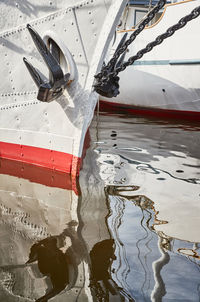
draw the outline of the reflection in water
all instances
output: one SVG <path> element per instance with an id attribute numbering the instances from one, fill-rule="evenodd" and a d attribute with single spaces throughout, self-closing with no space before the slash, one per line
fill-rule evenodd
<path id="1" fill-rule="evenodd" d="M 79 238 L 75 229 L 77 225 L 77 221 L 72 221 L 68 223 L 68 227 L 58 236 L 54 236 L 48 237 L 34 244 L 33 245 L 30 250 L 29 259 L 26 263 L 28 264 L 37 261 L 38 267 L 40 272 L 44 275 L 49 277 L 51 282 L 51 290 L 47 289 L 47 293 L 36 301 L 39 302 L 46 301 L 56 295 L 64 289 L 70 283 L 68 290 L 74 286 L 76 282 L 78 275 L 78 266 L 81 262 L 81 259 L 84 259 L 85 253 L 84 247 L 82 242 Z M 71 239 L 71 246 L 67 246 L 65 241 L 67 237 Z M 70 269 L 73 272 L 70 275 Z"/>
<path id="2" fill-rule="evenodd" d="M 164 265 L 165 265 L 170 261 L 170 257 L 168 253 L 163 247 L 163 238 L 161 237 L 159 237 L 158 242 L 160 253 L 161 253 L 161 257 L 152 264 L 154 274 L 154 278 L 155 282 L 154 288 L 151 294 L 151 297 L 152 301 L 162 301 L 162 297 L 164 297 L 166 293 L 166 288 L 161 275 L 161 271 Z"/>
<path id="3" fill-rule="evenodd" d="M 118 269 L 115 269 L 118 276 L 115 276 L 117 280 L 127 288 L 129 287 L 129 291 L 136 300 L 141 301 L 156 301 L 154 302 L 164 301 L 165 295 L 167 294 L 166 283 L 168 283 L 169 279 L 165 280 L 163 278 L 162 271 L 164 270 L 164 277 L 170 278 L 164 269 L 164 267 L 170 264 L 168 270 L 171 271 L 170 254 L 171 253 L 183 252 L 183 248 L 176 249 L 172 246 L 176 240 L 167 236 L 161 232 L 156 233 L 154 228 L 156 224 L 166 224 L 166 221 L 160 221 L 155 217 L 158 213 L 155 209 L 153 202 L 144 196 L 134 195 L 139 188 L 134 187 L 131 193 L 131 186 L 115 186 L 111 185 L 106 187 L 106 192 L 110 207 L 109 225 L 115 239 L 115 242 L 119 242 L 120 237 L 119 251 L 115 266 Z M 136 228 L 136 222 L 131 222 L 125 210 L 130 202 L 135 206 L 140 208 L 140 214 L 137 210 L 137 218 L 140 229 L 136 234 L 136 238 L 132 238 L 131 244 L 127 239 L 123 229 L 122 233 L 120 229 L 127 224 L 126 221 L 128 218 L 129 226 L 134 225 Z M 130 275 L 133 274 L 133 267 L 137 262 L 141 267 L 135 275 L 143 273 L 143 282 L 142 279 L 136 287 L 135 287 Z M 135 242 L 136 252 L 130 253 L 129 249 L 132 242 Z M 196 251 L 193 251 L 189 256 L 199 259 Z M 151 259 L 155 252 L 155 247 L 160 254 L 157 253 L 156 259 L 154 261 Z M 138 259 L 134 264 L 130 265 L 131 261 L 130 257 Z M 195 262 L 199 272 L 199 263 Z M 129 268 L 127 271 L 127 262 L 129 264 Z M 194 246 L 198 249 L 198 243 Z M 186 298 L 185 301 L 190 301 L 190 299 Z M 181 242 L 178 244 L 182 245 L 185 243 Z M 152 268 L 151 269 L 149 263 L 151 263 Z M 120 223 L 116 223 L 116 221 L 120 221 Z M 186 255 L 189 251 L 187 249 Z M 131 212 L 129 208 L 129 214 Z M 138 285 L 140 290 L 138 291 Z M 134 221 L 135 216 L 133 216 Z"/>
<path id="4" fill-rule="evenodd" d="M 43 301 L 95 301 L 99 302 L 120 301 L 156 301 L 200 301 L 200 258 L 199 215 L 200 211 L 199 180 L 200 157 L 198 148 L 200 140 L 200 126 L 172 124 L 163 122 L 118 116 L 100 116 L 97 133 L 95 119 L 91 127 L 92 143 L 86 154 L 79 180 L 81 192 L 81 196 L 76 196 L 77 190 L 70 191 L 70 181 L 66 182 L 60 174 L 57 183 L 51 181 L 40 183 L 39 178 L 40 173 L 36 173 L 37 181 L 29 177 L 29 181 L 9 172 L 6 176 L 6 161 L 0 179 L 0 234 L 1 238 L 0 249 L 0 301 L 12 302 Z"/>
<path id="5" fill-rule="evenodd" d="M 103 299 L 107 299 L 108 301 L 109 296 L 109 292 L 113 295 L 117 294 L 116 293 L 115 289 L 109 281 L 111 277 L 109 270 L 110 270 L 111 262 L 115 257 L 113 244 L 114 246 L 114 240 L 110 239 L 106 239 L 106 240 L 96 243 L 90 252 L 91 266 L 91 285 L 90 285 L 95 291 L 96 296 L 103 300 Z M 102 280 L 102 284 L 101 286 L 101 282 Z M 105 287 L 105 292 L 104 290 Z"/>
<path id="6" fill-rule="evenodd" d="M 38 267 L 41 273 L 46 276 L 49 276 L 52 285 L 52 289 L 45 295 L 36 301 L 39 302 L 46 301 L 56 295 L 66 287 L 69 282 L 69 278 L 68 267 L 69 263 L 66 256 L 64 254 L 57 246 L 57 241 L 55 237 L 49 238 L 42 240 L 39 242 L 34 244 L 31 248 L 29 256 L 29 261 L 28 259 L 27 264 L 36 261 L 38 262 Z"/>
<path id="7" fill-rule="evenodd" d="M 116 259 L 112 265 L 112 275 L 115 281 L 126 289 L 136 301 L 199 301 L 199 295 L 199 241 L 200 243 L 199 229 L 200 197 L 199 193 L 200 157 L 199 151 L 200 135 L 200 129 L 199 125 L 157 120 L 113 115 L 99 115 L 98 120 L 98 130 L 94 119 L 92 128 L 94 140 L 96 144 L 95 151 L 98 155 L 97 160 L 100 170 L 100 174 L 106 186 L 107 203 L 109 207 L 108 225 L 116 246 Z"/>
<path id="8" fill-rule="evenodd" d="M 116 258 L 115 254 L 114 241 L 113 239 L 108 239 L 97 243 L 90 252 L 91 268 L 91 281 L 90 285 L 93 290 L 98 301 L 110 301 L 113 295 L 114 301 L 126 301 L 124 300 L 131 301 L 135 300 L 130 296 L 128 294 L 124 289 L 118 286 L 116 282 L 112 279 L 111 272 L 111 267 L 112 263 Z"/>
<path id="9" fill-rule="evenodd" d="M 7 175 L 5 173 L 0 176 L 0 194 L 1 202 L 0 213 L 1 217 L 0 221 L 1 225 L 0 232 L 1 239 L 0 252 L 0 301 L 45 301 L 52 300 L 59 296 L 61 301 L 65 301 L 67 297 L 71 299 L 84 299 L 88 296 L 85 290 L 86 279 L 90 280 L 87 274 L 87 266 L 85 246 L 83 241 L 78 232 L 79 226 L 79 220 L 77 215 L 78 197 L 73 191 L 67 190 L 61 186 L 56 188 L 54 183 L 52 187 L 28 181 L 28 180 Z M 64 174 L 64 179 L 63 184 L 66 178 Z"/>
<path id="10" fill-rule="evenodd" d="M 200 184 L 200 178 L 184 178 L 178 177 L 167 171 L 157 168 L 155 168 L 149 164 L 141 163 L 143 162 L 134 161 L 128 158 L 121 155 L 121 158 L 127 160 L 129 164 L 131 164 L 136 165 L 136 169 L 139 171 L 144 171 L 148 173 L 160 175 L 158 174 L 162 174 L 160 173 L 166 174 L 172 178 L 179 180 L 181 180 L 190 183 L 196 184 Z M 165 180 L 165 178 L 156 178 L 159 180 Z M 183 172 L 180 170 L 175 171 L 179 173 Z"/>

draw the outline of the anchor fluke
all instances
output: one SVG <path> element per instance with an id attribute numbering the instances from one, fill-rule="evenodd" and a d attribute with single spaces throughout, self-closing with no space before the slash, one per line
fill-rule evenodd
<path id="1" fill-rule="evenodd" d="M 37 68 L 34 68 L 32 64 L 24 57 L 23 60 L 29 72 L 38 88 L 40 87 L 40 85 L 44 84 L 44 82 L 40 76 L 39 72 L 35 69 Z"/>
<path id="2" fill-rule="evenodd" d="M 56 43 L 50 39 L 50 45 L 51 43 L 50 51 L 38 33 L 28 23 L 27 28 L 37 48 L 50 72 L 50 77 L 48 82 L 43 80 L 40 75 L 37 69 L 30 64 L 26 58 L 23 58 L 24 62 L 32 77 L 34 81 L 39 89 L 37 98 L 41 101 L 48 102 L 52 101 L 60 96 L 61 96 L 69 81 L 70 73 L 65 74 L 65 76 L 59 63 L 59 54 L 60 50 Z"/>

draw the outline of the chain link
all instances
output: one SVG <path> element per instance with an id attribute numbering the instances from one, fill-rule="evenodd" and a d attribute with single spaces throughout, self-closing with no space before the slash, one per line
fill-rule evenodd
<path id="1" fill-rule="evenodd" d="M 196 7 L 191 13 L 182 18 L 174 25 L 168 28 L 166 32 L 160 35 L 153 41 L 147 44 L 146 47 L 139 51 L 134 56 L 130 57 L 127 61 L 123 63 L 118 67 L 112 66 L 113 62 L 115 63 L 119 57 L 127 48 L 134 40 L 136 37 L 153 18 L 155 15 L 155 11 L 157 12 L 160 8 L 157 11 L 156 6 L 147 16 L 147 18 L 143 21 L 141 23 L 134 33 L 130 37 L 123 45 L 115 54 L 106 66 L 103 67 L 101 72 L 95 76 L 97 83 L 96 87 L 100 88 L 100 95 L 102 90 L 109 90 L 108 87 L 110 83 L 115 87 L 111 90 L 116 92 L 112 95 L 115 96 L 120 92 L 115 91 L 119 88 L 118 82 L 119 78 L 117 75 L 123 71 L 129 66 L 133 64 L 136 60 L 141 59 L 144 54 L 149 52 L 156 46 L 162 43 L 166 39 L 173 35 L 176 31 L 182 28 L 190 21 L 196 18 L 200 15 L 200 6 Z M 157 3 L 163 6 L 164 0 Z M 110 96 L 113 93 L 111 92 Z"/>
<path id="2" fill-rule="evenodd" d="M 127 66 L 131 65 L 137 60 L 141 58 L 145 53 L 149 52 L 156 46 L 160 44 L 166 39 L 173 35 L 176 31 L 182 28 L 190 21 L 194 19 L 200 15 L 200 6 L 198 7 L 197 7 L 189 14 L 179 20 L 179 22 L 172 26 L 168 28 L 166 32 L 160 35 L 153 41 L 148 44 L 147 45 L 146 47 L 139 51 L 138 52 L 135 56 L 130 57 L 127 62 L 124 63 L 120 66 L 112 73 L 109 74 L 109 76 L 117 76 L 119 72 L 120 72 L 126 69 Z"/>
<path id="3" fill-rule="evenodd" d="M 155 7 L 149 12 L 145 18 L 139 25 L 137 29 L 131 34 L 129 38 L 123 45 L 114 55 L 110 61 L 104 66 L 103 67 L 100 73 L 99 73 L 94 77 L 99 79 L 106 76 L 110 73 L 110 70 L 114 68 L 114 66 L 121 54 L 125 52 L 126 51 L 128 47 L 142 31 L 149 23 L 155 16 L 159 11 L 166 3 L 166 0 L 159 0 L 159 1 Z"/>

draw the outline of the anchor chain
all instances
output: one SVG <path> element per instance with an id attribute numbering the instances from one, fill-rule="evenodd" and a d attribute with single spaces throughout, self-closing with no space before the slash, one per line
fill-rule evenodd
<path id="1" fill-rule="evenodd" d="M 149 23 L 155 16 L 164 5 L 165 5 L 166 1 L 167 0 L 160 0 L 157 4 L 147 15 L 145 19 L 141 22 L 136 30 L 131 34 L 129 39 L 127 39 L 119 49 L 115 53 L 109 62 L 103 67 L 101 72 L 96 75 L 95 78 L 102 78 L 102 76 L 105 76 L 110 72 L 108 71 L 114 67 L 116 62 L 120 56 L 120 55 L 126 51 L 128 47 L 142 31 Z"/>
<path id="2" fill-rule="evenodd" d="M 119 77 L 113 73 L 116 67 L 117 67 L 122 64 L 123 61 L 125 56 L 125 53 L 128 47 L 142 31 L 145 27 L 155 16 L 162 7 L 166 4 L 166 0 L 159 0 L 159 1 L 152 10 L 149 11 L 145 19 L 139 24 L 137 29 L 132 33 L 128 40 L 124 41 L 125 39 L 125 34 L 120 42 L 113 56 L 109 62 L 103 66 L 101 72 L 96 75 L 95 76 L 95 82 L 94 87 L 95 91 L 99 93 L 101 95 L 109 97 L 117 96 L 119 93 Z M 119 60 L 118 62 L 117 63 L 118 58 Z M 120 60 L 119 58 L 121 56 Z"/>
<path id="3" fill-rule="evenodd" d="M 115 94 L 111 95 L 111 91 L 109 91 L 109 90 L 108 83 L 112 82 L 114 78 L 119 80 L 118 74 L 123 71 L 129 66 L 133 64 L 136 60 L 140 59 L 144 54 L 149 52 L 156 46 L 160 44 L 166 39 L 173 35 L 176 31 L 182 28 L 190 21 L 196 18 L 200 15 L 200 6 L 198 6 L 189 14 L 182 18 L 174 25 L 168 28 L 165 33 L 164 33 L 160 35 L 153 41 L 147 44 L 146 47 L 137 52 L 136 55 L 133 56 L 128 59 L 129 60 L 121 64 L 121 65 L 117 67 L 113 67 L 113 71 L 109 73 L 107 67 L 109 65 L 102 67 L 102 71 L 95 76 L 96 80 L 96 82 L 94 85 L 95 90 L 99 93 L 104 96 L 110 97 L 117 96 L 119 93 L 119 89 L 118 91 L 119 86 L 118 82 L 115 82 Z M 121 50 L 122 49 L 124 49 L 124 45 L 130 40 L 129 38 L 119 50 L 118 48 L 118 53 L 121 53 Z M 113 57 L 109 62 L 108 64 L 115 58 Z M 105 91 L 104 87 L 108 89 L 108 91 Z M 101 93 L 103 90 L 103 94 Z M 142 24 L 145 20 L 141 23 Z M 113 86 L 112 89 L 113 91 Z"/>

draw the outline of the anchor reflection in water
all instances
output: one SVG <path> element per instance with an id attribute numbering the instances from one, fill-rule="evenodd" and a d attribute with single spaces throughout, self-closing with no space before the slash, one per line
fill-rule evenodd
<path id="1" fill-rule="evenodd" d="M 117 284 L 112 278 L 110 270 L 111 268 L 112 261 L 116 259 L 115 253 L 114 240 L 112 239 L 108 239 L 102 241 L 95 244 L 90 253 L 91 267 L 91 281 L 90 286 L 92 290 L 93 290 L 98 301 L 110 301 L 111 296 L 114 296 L 115 301 L 124 301 L 126 300 L 134 302 L 135 300 L 131 297 L 120 287 Z"/>
<path id="2" fill-rule="evenodd" d="M 68 268 L 69 262 L 67 258 L 61 250 L 57 246 L 57 242 L 56 238 L 49 238 L 39 241 L 41 242 L 36 243 L 32 246 L 27 264 L 32 262 L 37 261 L 39 270 L 44 276 L 49 276 L 52 284 L 52 288 L 46 295 L 42 297 L 37 300 L 39 302 L 46 301 L 56 295 L 64 289 L 69 282 L 69 277 Z"/>
<path id="3" fill-rule="evenodd" d="M 43 296 L 35 301 L 39 302 L 43 302 L 47 301 L 51 298 L 58 294 L 68 286 L 67 290 L 71 289 L 75 284 L 78 274 L 78 266 L 85 257 L 85 248 L 83 244 L 79 238 L 75 229 L 77 225 L 77 221 L 71 221 L 68 226 L 60 235 L 56 236 L 51 236 L 40 241 L 36 243 L 31 247 L 29 257 L 27 264 L 37 261 L 38 266 L 39 270 L 44 276 L 49 276 L 51 283 L 51 289 L 47 289 L 47 293 Z M 68 236 L 71 241 L 71 246 L 67 247 L 66 251 L 63 251 L 66 245 L 65 241 Z M 72 272 L 71 277 L 69 273 L 70 269 Z"/>
<path id="4" fill-rule="evenodd" d="M 92 294 L 96 297 L 97 301 L 110 301 L 111 297 L 113 297 L 119 301 L 125 301 L 125 296 L 128 301 L 134 301 L 123 289 L 118 286 L 116 282 L 112 279 L 110 271 L 112 261 L 116 259 L 114 252 L 115 250 L 113 239 L 107 239 L 95 244 L 90 252 L 88 260 L 87 256 L 87 252 L 82 240 L 80 240 L 75 228 L 77 224 L 75 221 L 71 221 L 66 229 L 59 236 L 51 236 L 40 241 L 32 245 L 27 263 L 30 264 L 37 261 L 39 271 L 45 276 L 48 276 L 51 282 L 51 288 L 47 288 L 47 293 L 43 296 L 36 300 L 36 302 L 43 302 L 47 301 L 58 294 L 65 289 L 69 290 L 75 286 L 78 275 L 78 265 L 83 261 L 89 262 L 90 270 L 90 287 Z M 67 248 L 65 252 L 63 252 L 66 237 L 69 237 L 71 241 L 71 246 Z M 70 267 L 72 268 L 73 274 L 69 275 Z"/>

